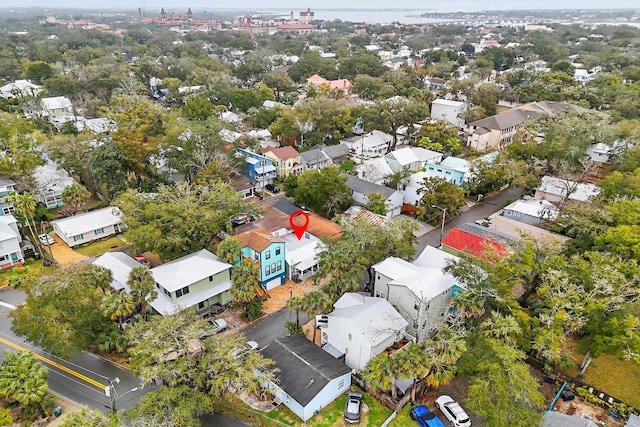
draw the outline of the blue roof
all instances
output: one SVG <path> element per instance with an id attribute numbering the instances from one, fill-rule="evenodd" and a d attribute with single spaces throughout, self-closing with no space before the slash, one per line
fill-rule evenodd
<path id="1" fill-rule="evenodd" d="M 441 161 L 440 165 L 452 168 L 456 168 L 465 167 L 469 165 L 469 163 L 467 160 L 460 158 L 451 156 Z"/>

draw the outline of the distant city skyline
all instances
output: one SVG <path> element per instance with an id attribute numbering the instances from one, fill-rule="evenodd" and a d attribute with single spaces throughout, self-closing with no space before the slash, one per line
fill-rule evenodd
<path id="1" fill-rule="evenodd" d="M 468 11 L 491 10 L 542 9 L 640 9 L 640 2 L 636 0 L 612 0 L 605 2 L 601 0 L 566 0 L 559 2 L 555 0 L 539 0 L 534 3 L 521 0 L 486 0 L 482 2 L 467 0 L 450 0 L 437 6 L 427 3 L 423 0 L 397 0 L 391 3 L 387 0 L 352 0 L 347 3 L 342 0 L 242 0 L 232 3 L 207 0 L 189 0 L 185 1 L 169 0 L 112 0 L 108 2 L 87 2 L 83 0 L 1 0 L 0 8 L 36 7 L 51 8 L 112 9 L 136 9 L 143 6 L 146 10 L 158 9 L 162 7 L 173 10 L 181 10 L 188 7 L 199 10 L 232 9 L 236 10 L 249 9 L 264 9 L 268 8 L 302 10 L 308 7 L 312 9 L 337 9 L 341 8 L 358 9 L 386 8 L 391 9 L 406 8 L 436 11 Z"/>

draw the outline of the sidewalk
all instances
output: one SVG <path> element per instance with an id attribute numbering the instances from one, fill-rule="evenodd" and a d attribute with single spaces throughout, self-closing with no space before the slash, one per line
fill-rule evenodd
<path id="1" fill-rule="evenodd" d="M 48 427 L 53 427 L 62 425 L 67 415 L 74 412 L 79 411 L 82 407 L 81 405 L 66 398 L 56 394 L 56 405 L 62 407 L 62 412 L 61 416 L 56 418 L 48 424 Z"/>

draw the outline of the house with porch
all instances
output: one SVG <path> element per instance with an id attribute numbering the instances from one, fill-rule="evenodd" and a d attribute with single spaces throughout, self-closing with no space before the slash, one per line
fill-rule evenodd
<path id="1" fill-rule="evenodd" d="M 387 152 L 393 140 L 393 136 L 378 130 L 375 130 L 364 134 L 351 137 L 341 141 L 343 143 L 349 148 L 349 153 L 353 159 L 360 160 L 377 157 L 383 157 Z"/>
<path id="2" fill-rule="evenodd" d="M 308 420 L 327 406 L 351 387 L 351 369 L 302 335 L 295 334 L 277 339 L 261 350 L 263 356 L 274 361 L 278 371 L 275 382 L 267 385 L 267 389 L 273 394 L 276 402 L 284 404 L 304 422 Z"/>
<path id="3" fill-rule="evenodd" d="M 243 175 L 236 175 L 229 180 L 231 184 L 239 195 L 244 199 L 246 199 L 255 196 L 255 185 L 247 176 Z"/>
<path id="4" fill-rule="evenodd" d="M 300 160 L 304 170 L 319 170 L 332 165 L 333 163 L 332 159 L 318 146 L 314 146 L 314 147 L 300 154 Z"/>
<path id="5" fill-rule="evenodd" d="M 232 265 L 223 262 L 215 255 L 205 249 L 196 252 L 150 269 L 152 275 L 156 283 L 158 294 L 157 298 L 150 302 L 151 307 L 161 315 L 171 315 L 183 310 L 192 308 L 196 313 L 204 315 L 209 313 L 211 306 L 218 304 L 227 304 L 233 299 L 229 291 L 232 285 L 230 278 L 230 272 Z"/>
<path id="6" fill-rule="evenodd" d="M 246 149 L 238 148 L 236 152 L 236 155 L 245 159 L 246 164 L 245 173 L 254 184 L 259 188 L 263 188 L 268 184 L 273 184 L 274 179 L 277 177 L 277 170 L 273 163 L 272 159 Z"/>
<path id="7" fill-rule="evenodd" d="M 368 206 L 370 202 L 369 197 L 373 194 L 381 194 L 385 200 L 386 214 L 387 217 L 393 217 L 401 214 L 403 200 L 403 196 L 401 192 L 385 186 L 372 183 L 353 176 L 348 176 L 346 184 L 353 192 L 353 198 L 356 203 L 361 206 Z"/>
<path id="8" fill-rule="evenodd" d="M 322 315 L 317 323 L 322 332 L 321 340 L 323 349 L 335 357 L 344 358 L 345 364 L 351 368 L 358 370 L 364 369 L 371 359 L 408 336 L 406 330 L 408 323 L 386 298 L 373 297 L 351 292 L 343 295 L 333 306 L 333 311 L 326 315 Z"/>
<path id="9" fill-rule="evenodd" d="M 16 183 L 12 180 L 4 177 L 0 177 L 0 216 L 4 215 L 8 215 L 14 212 L 14 208 L 12 204 L 6 202 L 6 196 L 10 193 L 15 190 Z"/>
<path id="10" fill-rule="evenodd" d="M 74 115 L 73 106 L 70 100 L 63 96 L 43 98 L 40 101 L 41 111 L 41 115 L 48 118 L 52 123 L 59 124 L 63 124 L 67 121 L 74 120 Z"/>
<path id="11" fill-rule="evenodd" d="M 453 296 L 465 288 L 457 279 L 444 271 L 447 260 L 455 261 L 459 258 L 428 246 L 415 262 L 409 262 L 397 257 L 390 257 L 372 267 L 373 275 L 373 285 L 372 292 L 373 296 L 386 299 L 408 323 L 407 332 L 419 342 L 429 338 L 440 325 L 447 320 Z"/>
<path id="12" fill-rule="evenodd" d="M 10 214 L 6 214 L 0 217 L 0 270 L 5 270 L 17 265 L 22 266 L 24 261 L 24 256 L 21 247 L 22 237 L 19 231 L 17 220 Z"/>
<path id="13" fill-rule="evenodd" d="M 50 221 L 54 231 L 70 248 L 76 246 L 123 232 L 124 228 L 121 217 L 122 213 L 118 207 L 114 206 L 72 216 L 58 220 Z"/>
<path id="14" fill-rule="evenodd" d="M 34 170 L 33 175 L 36 182 L 36 194 L 39 202 L 44 203 L 47 209 L 59 207 L 63 206 L 62 198 L 62 194 L 65 188 L 75 183 L 74 179 L 64 170 L 59 168 L 55 162 L 49 160 L 43 165 L 39 166 Z"/>
<path id="15" fill-rule="evenodd" d="M 315 236 L 308 232 L 304 233 L 300 240 L 292 233 L 287 231 L 287 233 L 277 235 L 285 242 L 286 277 L 291 280 L 300 281 L 307 279 L 319 271 L 319 255 L 326 250 L 326 246 Z"/>
<path id="16" fill-rule="evenodd" d="M 286 147 L 276 148 L 268 147 L 263 150 L 263 155 L 272 160 L 276 167 L 278 177 L 283 179 L 292 174 L 298 176 L 304 171 L 304 167 L 301 161 L 301 155 L 296 149 L 291 146 L 284 146 Z"/>
<path id="17" fill-rule="evenodd" d="M 266 292 L 282 284 L 286 281 L 285 254 L 285 242 L 280 238 L 273 235 L 266 228 L 257 228 L 232 236 L 241 244 L 241 257 L 251 260 L 255 262 L 260 271 L 260 277 L 259 284 Z"/>
<path id="18" fill-rule="evenodd" d="M 6 84 L 0 87 L 0 98 L 6 99 L 10 99 L 28 97 L 35 97 L 43 91 L 42 86 L 37 85 L 28 80 L 16 80 L 16 81 Z"/>
<path id="19" fill-rule="evenodd" d="M 539 225 L 546 220 L 553 220 L 558 216 L 559 210 L 554 204 L 546 200 L 527 199 L 525 200 L 521 199 L 513 202 L 503 208 L 503 217 L 533 225 Z"/>

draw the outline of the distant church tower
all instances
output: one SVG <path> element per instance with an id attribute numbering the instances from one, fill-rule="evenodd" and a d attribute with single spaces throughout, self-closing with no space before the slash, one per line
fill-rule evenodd
<path id="1" fill-rule="evenodd" d="M 189 6 L 187 13 L 187 17 L 189 22 L 193 21 L 193 14 Z"/>
<path id="2" fill-rule="evenodd" d="M 160 12 L 161 18 L 162 20 L 166 20 L 166 13 L 164 9 L 165 8 L 161 8 L 161 14 Z"/>

